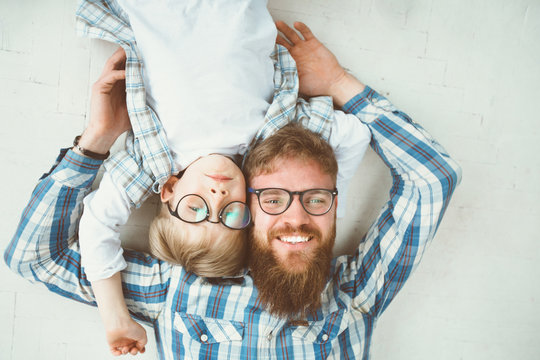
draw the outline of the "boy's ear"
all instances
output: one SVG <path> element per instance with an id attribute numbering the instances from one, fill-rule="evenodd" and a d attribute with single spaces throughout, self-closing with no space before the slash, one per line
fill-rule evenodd
<path id="1" fill-rule="evenodd" d="M 161 191 L 160 196 L 162 202 L 165 203 L 172 199 L 174 195 L 174 186 L 179 179 L 175 176 L 171 176 L 163 186 Z"/>

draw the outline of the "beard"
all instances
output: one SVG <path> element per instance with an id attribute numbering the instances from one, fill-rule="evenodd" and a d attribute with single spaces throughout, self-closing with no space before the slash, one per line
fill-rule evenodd
<path id="1" fill-rule="evenodd" d="M 321 296 L 328 280 L 336 231 L 335 221 L 327 236 L 324 240 L 319 230 L 304 225 L 297 229 L 289 227 L 271 231 L 267 234 L 256 231 L 254 226 L 250 229 L 249 254 L 249 267 L 255 285 L 258 290 L 259 299 L 272 315 L 283 317 L 305 318 L 308 312 L 314 313 L 321 305 Z M 274 239 L 278 233 L 306 235 L 312 236 L 320 241 L 317 247 L 308 252 L 298 251 L 290 253 L 286 259 L 280 259 L 274 254 L 268 239 Z"/>

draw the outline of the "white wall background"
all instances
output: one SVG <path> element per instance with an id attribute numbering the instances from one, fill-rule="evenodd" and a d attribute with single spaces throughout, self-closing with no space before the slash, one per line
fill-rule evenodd
<path id="1" fill-rule="evenodd" d="M 439 139 L 464 168 L 464 179 L 453 200 L 432 246 L 428 250 L 420 267 L 379 322 L 372 344 L 373 359 L 540 359 L 540 236 L 537 231 L 540 196 L 539 116 L 536 105 L 540 102 L 540 0 L 269 0 L 269 6 L 274 17 L 290 22 L 300 20 L 306 22 L 342 63 L 360 79 L 387 96 Z M 75 0 L 0 0 L 0 147 L 3 172 L 0 189 L 0 247 L 4 249 L 15 230 L 19 216 L 39 175 L 50 167 L 59 147 L 68 145 L 84 127 L 89 101 L 89 89 L 114 46 L 102 42 L 76 38 L 74 28 Z M 2 262 L 0 269 L 0 358 L 10 360 L 43 359 L 107 359 L 108 354 L 97 310 L 58 297 L 13 275 Z M 348 219 L 339 223 L 338 253 L 352 250 L 384 201 L 390 182 L 389 174 L 371 151 L 358 173 L 350 194 Z M 146 225 L 156 206 L 152 203 L 136 213 L 123 237 L 139 236 L 129 243 L 135 247 L 144 237 Z M 148 352 L 140 359 L 155 359 L 155 343 L 149 328 Z"/>

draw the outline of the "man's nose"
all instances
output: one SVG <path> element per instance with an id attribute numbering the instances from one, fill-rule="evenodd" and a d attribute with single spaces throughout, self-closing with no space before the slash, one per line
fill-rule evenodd
<path id="1" fill-rule="evenodd" d="M 310 216 L 305 210 L 302 205 L 298 196 L 293 196 L 292 202 L 289 207 L 282 215 L 284 222 L 291 225 L 291 226 L 298 227 L 302 225 L 306 224 L 310 222 Z"/>

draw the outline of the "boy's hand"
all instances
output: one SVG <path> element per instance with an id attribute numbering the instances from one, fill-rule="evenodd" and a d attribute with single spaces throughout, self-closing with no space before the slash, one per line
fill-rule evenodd
<path id="1" fill-rule="evenodd" d="M 119 48 L 107 61 L 100 77 L 94 84 L 92 88 L 90 115 L 90 121 L 79 142 L 82 147 L 98 153 L 106 153 L 121 134 L 131 128 L 126 104 L 125 81 L 125 67 L 126 55 L 123 49 Z"/>
<path id="2" fill-rule="evenodd" d="M 145 346 L 147 342 L 146 330 L 139 324 L 130 318 L 127 322 L 112 330 L 107 330 L 106 333 L 107 341 L 109 345 L 110 351 L 114 356 L 128 354 L 134 355 L 145 352 Z"/>
<path id="3" fill-rule="evenodd" d="M 276 41 L 279 44 L 286 47 L 296 62 L 299 78 L 299 90 L 300 94 L 309 97 L 324 95 L 328 95 L 333 97 L 336 104 L 341 106 L 364 89 L 364 85 L 347 72 L 339 63 L 333 53 L 328 50 L 313 34 L 309 28 L 303 23 L 299 22 L 294 22 L 294 27 L 302 36 L 301 38 L 298 33 L 282 21 L 276 21 L 276 27 L 284 36 L 278 34 Z"/>

